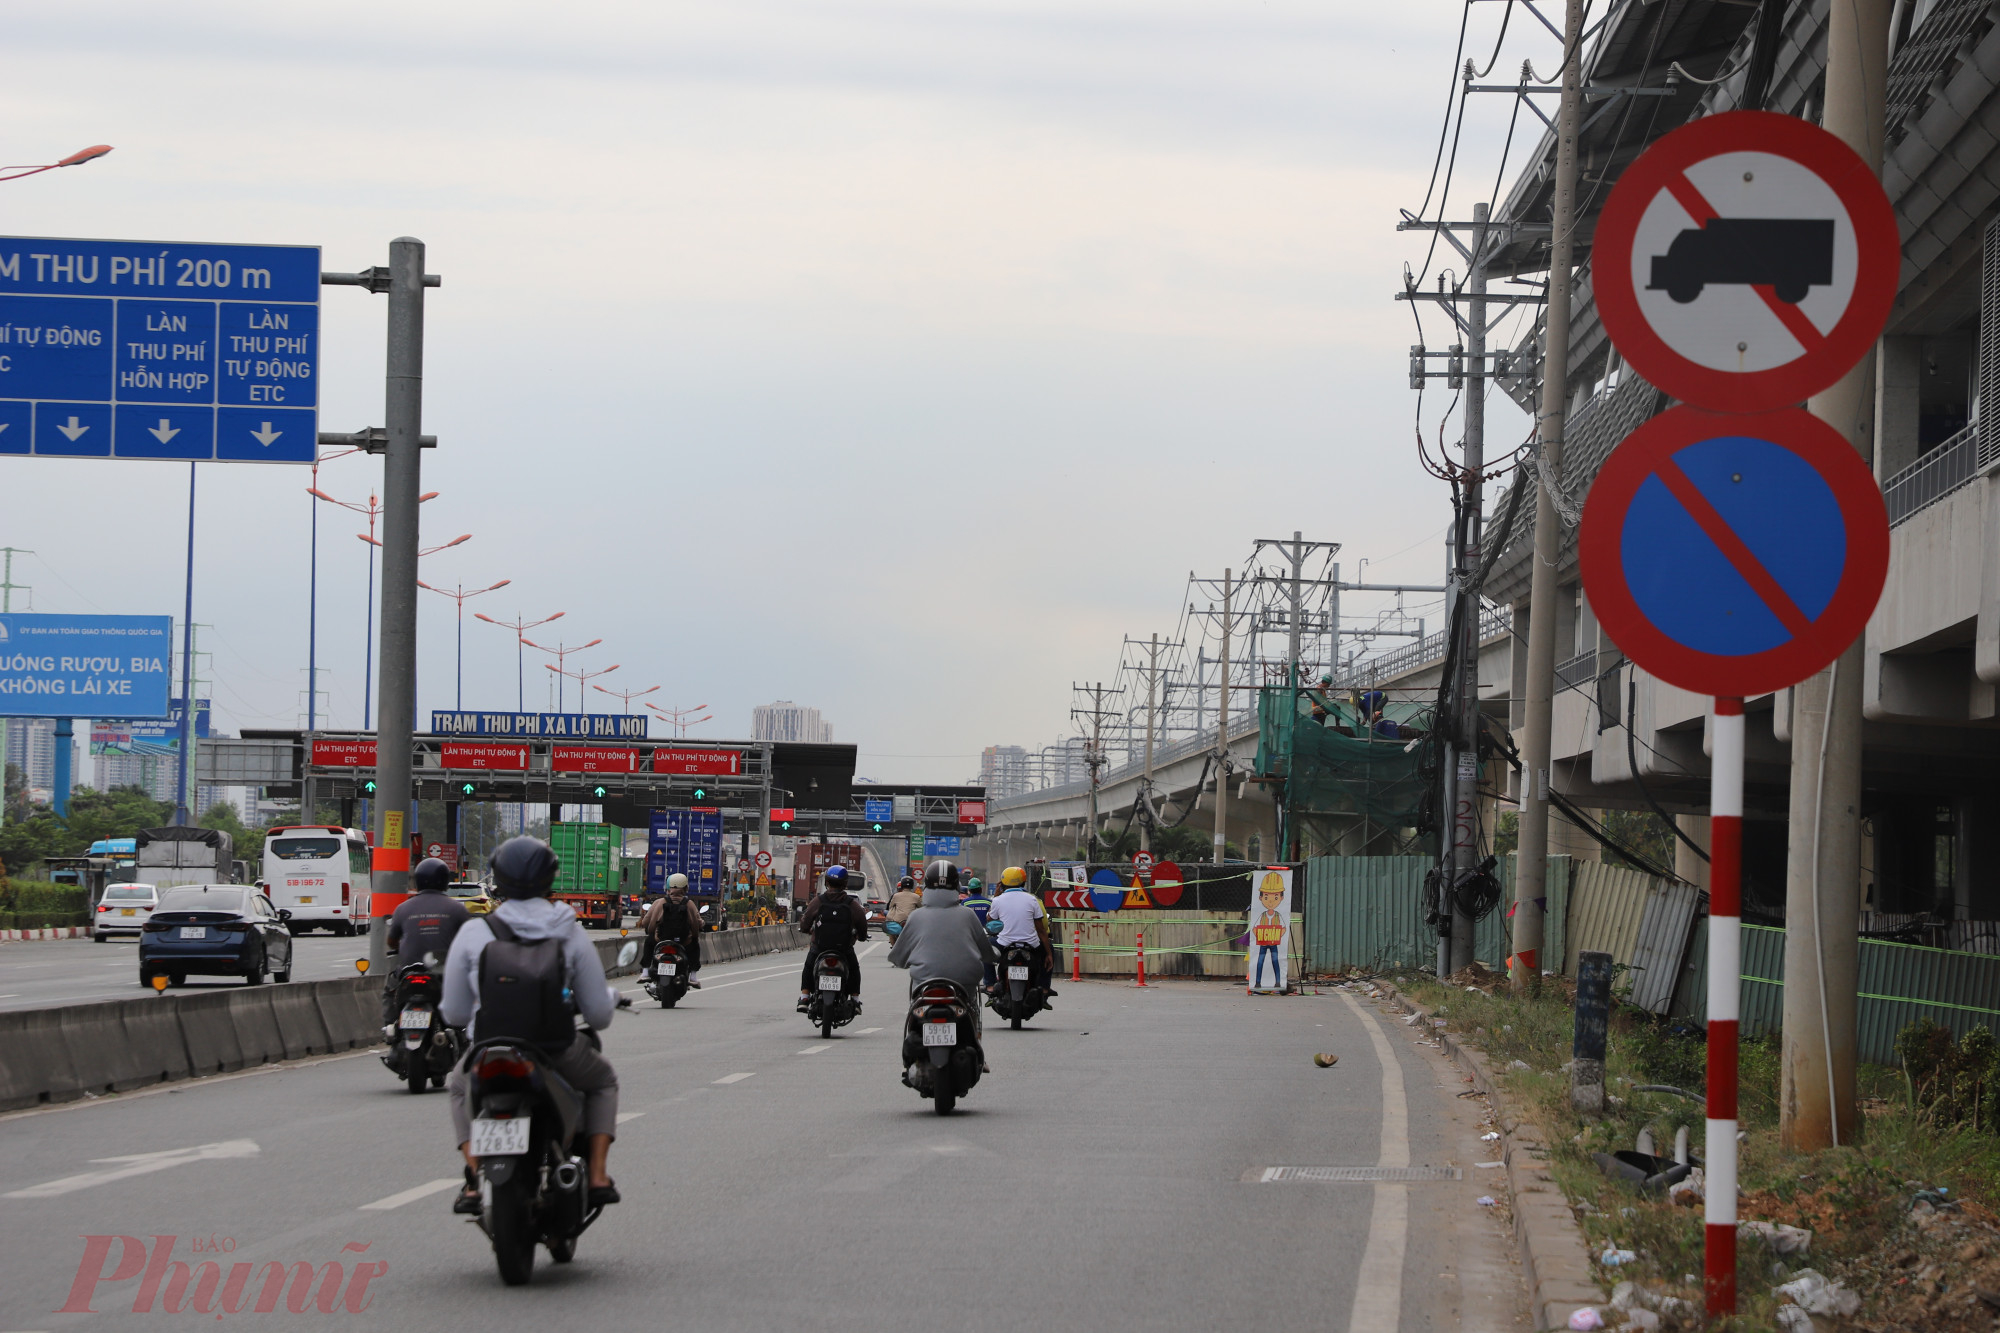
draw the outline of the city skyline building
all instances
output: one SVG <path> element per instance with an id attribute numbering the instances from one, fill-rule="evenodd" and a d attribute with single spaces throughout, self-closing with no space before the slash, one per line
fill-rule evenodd
<path id="1" fill-rule="evenodd" d="M 782 700 L 752 708 L 752 740 L 810 743 L 831 743 L 833 739 L 832 725 L 825 721 L 818 709 Z"/>

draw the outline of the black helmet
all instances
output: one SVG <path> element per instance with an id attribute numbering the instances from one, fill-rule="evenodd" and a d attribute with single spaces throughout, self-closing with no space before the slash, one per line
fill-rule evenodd
<path id="1" fill-rule="evenodd" d="M 443 892 L 452 881 L 452 871 L 445 861 L 437 858 L 427 858 L 418 864 L 411 873 L 411 883 L 413 892 Z"/>
<path id="2" fill-rule="evenodd" d="M 959 871 L 955 864 L 945 860 L 938 860 L 930 863 L 925 872 L 925 886 L 927 890 L 936 889 L 947 889 L 957 893 L 959 886 Z"/>
<path id="3" fill-rule="evenodd" d="M 505 842 L 493 852 L 488 863 L 499 895 L 506 898 L 527 898 L 545 896 L 552 887 L 560 862 L 546 842 L 527 836 L 518 836 Z"/>

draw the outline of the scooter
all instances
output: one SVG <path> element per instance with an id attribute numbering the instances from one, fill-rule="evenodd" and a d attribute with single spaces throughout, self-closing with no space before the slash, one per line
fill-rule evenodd
<path id="1" fill-rule="evenodd" d="M 1013 1030 L 1020 1030 L 1022 1022 L 1048 1007 L 1046 986 L 1032 984 L 1041 949 L 1023 942 L 1004 946 L 998 977 L 999 984 L 988 1004 L 998 1016 L 1009 1021 Z"/>
<path id="2" fill-rule="evenodd" d="M 815 986 L 808 1001 L 806 1017 L 819 1027 L 821 1038 L 830 1038 L 835 1028 L 851 1022 L 861 1011 L 860 999 L 846 991 L 847 970 L 845 962 L 838 953 L 827 951 L 819 954 L 814 963 Z"/>
<path id="3" fill-rule="evenodd" d="M 422 960 L 400 968 L 395 977 L 397 1018 L 386 1034 L 390 1048 L 381 1055 L 385 1067 L 406 1083 L 410 1094 L 422 1094 L 427 1083 L 440 1089 L 463 1048 L 462 1032 L 446 1024 L 438 1010 L 443 980 L 434 954 L 426 954 Z"/>
<path id="4" fill-rule="evenodd" d="M 650 970 L 643 983 L 645 991 L 664 1008 L 672 1009 L 689 989 L 688 961 L 679 942 L 672 940 L 661 940 L 656 945 Z"/>
<path id="5" fill-rule="evenodd" d="M 903 1038 L 903 1083 L 932 1101 L 937 1115 L 950 1115 L 958 1098 L 967 1094 L 979 1081 L 985 1062 L 977 1035 L 977 1010 L 967 992 L 955 982 L 939 978 L 915 987 Z"/>
<path id="6" fill-rule="evenodd" d="M 603 1210 L 589 1205 L 582 1129 L 583 1097 L 550 1067 L 544 1054 L 535 1046 L 507 1038 L 476 1043 L 467 1058 L 469 1103 L 472 1115 L 469 1151 L 477 1159 L 481 1210 L 475 1221 L 490 1240 L 502 1281 L 509 1286 L 526 1285 L 532 1278 L 536 1244 L 544 1244 L 556 1263 L 572 1261 L 577 1241 Z M 597 1042 L 595 1031 L 581 1029 L 575 1040 Z"/>

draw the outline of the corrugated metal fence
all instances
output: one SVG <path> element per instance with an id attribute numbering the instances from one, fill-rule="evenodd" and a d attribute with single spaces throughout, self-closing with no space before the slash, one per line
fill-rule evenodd
<path id="1" fill-rule="evenodd" d="M 1706 908 L 1697 890 L 1624 867 L 1551 857 L 1544 952 L 1545 966 L 1574 975 L 1578 952 L 1605 951 L 1625 970 L 1619 983 L 1631 1003 L 1655 1013 L 1705 1020 Z M 1307 863 L 1303 932 L 1308 970 L 1430 968 L 1436 957 L 1436 938 L 1423 922 L 1423 881 L 1431 861 L 1422 857 L 1320 857 Z M 1895 1035 L 1911 1022 L 1926 1015 L 1960 1035 L 1981 1024 L 2000 1032 L 2000 957 L 1877 940 L 1860 942 L 1859 1052 L 1862 1060 L 1893 1065 Z M 1784 930 L 1746 925 L 1742 943 L 1742 1017 L 1745 1036 L 1775 1031 L 1782 1023 Z M 1513 894 L 1513 857 L 1502 861 L 1503 903 L 1476 926 L 1475 957 L 1488 968 L 1502 969 L 1508 952 L 1508 917 Z"/>

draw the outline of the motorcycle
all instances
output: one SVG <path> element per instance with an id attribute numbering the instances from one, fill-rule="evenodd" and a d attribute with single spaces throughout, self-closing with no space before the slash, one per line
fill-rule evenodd
<path id="1" fill-rule="evenodd" d="M 661 940 L 656 945 L 650 970 L 642 984 L 649 996 L 658 1001 L 663 1008 L 671 1009 L 689 990 L 688 960 L 679 941 Z"/>
<path id="2" fill-rule="evenodd" d="M 462 1032 L 446 1024 L 437 1009 L 442 993 L 442 975 L 434 954 L 426 954 L 422 960 L 406 965 L 394 975 L 397 1019 L 387 1034 L 390 1044 L 381 1057 L 385 1067 L 405 1082 L 411 1095 L 424 1092 L 426 1084 L 439 1089 L 462 1052 Z"/>
<path id="3" fill-rule="evenodd" d="M 950 1115 L 958 1098 L 968 1093 L 980 1080 L 984 1059 L 976 1033 L 977 1010 L 966 991 L 955 982 L 939 978 L 925 983 L 914 992 L 903 1039 L 903 1083 L 933 1101 L 937 1115 Z"/>
<path id="4" fill-rule="evenodd" d="M 849 1023 L 862 1012 L 858 996 L 848 993 L 846 986 L 847 970 L 845 962 L 839 954 L 828 951 L 820 953 L 814 963 L 815 987 L 809 999 L 806 1014 L 810 1022 L 818 1026 L 822 1038 L 830 1038 L 835 1028 Z"/>
<path id="5" fill-rule="evenodd" d="M 999 1017 L 1009 1020 L 1013 1030 L 1019 1030 L 1024 1019 L 1031 1018 L 1047 1007 L 1046 979 L 1042 985 L 1032 984 L 1042 950 L 1025 942 L 1003 946 L 1003 956 L 998 975 L 998 986 L 988 1004 Z"/>
<path id="6" fill-rule="evenodd" d="M 507 1286 L 525 1285 L 532 1279 L 536 1244 L 544 1244 L 557 1264 L 573 1260 L 577 1240 L 602 1212 L 602 1206 L 590 1206 L 582 1129 L 583 1097 L 550 1068 L 540 1049 L 507 1037 L 475 1044 L 467 1059 L 472 1132 L 469 1150 L 477 1160 L 481 1210 L 475 1221 L 491 1242 L 500 1276 Z M 585 1028 L 575 1040 L 596 1042 L 596 1033 Z"/>

